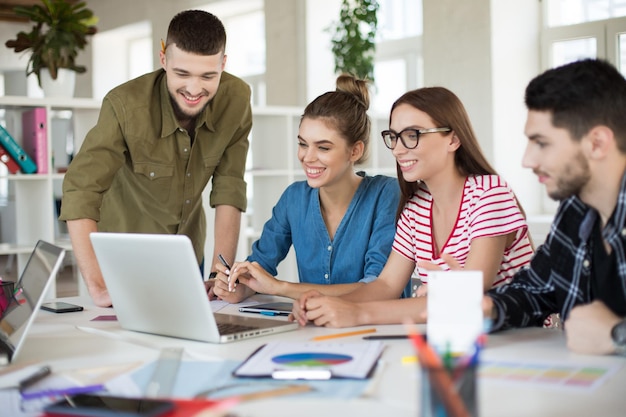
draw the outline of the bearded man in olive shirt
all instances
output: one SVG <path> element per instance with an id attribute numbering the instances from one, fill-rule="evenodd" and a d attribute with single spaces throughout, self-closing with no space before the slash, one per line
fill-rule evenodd
<path id="1" fill-rule="evenodd" d="M 224 71 L 226 35 L 222 23 L 213 15 L 203 11 L 191 10 L 179 13 L 170 22 L 166 41 L 160 53 L 161 69 L 125 83 L 111 90 L 104 99 L 97 124 L 89 133 L 69 168 L 64 180 L 61 219 L 67 222 L 75 256 L 90 295 L 97 306 L 110 306 L 111 302 L 89 238 L 90 233 L 96 231 L 175 234 L 185 234 L 192 240 L 199 264 L 203 262 L 206 222 L 202 201 L 202 191 L 212 178 L 210 205 L 215 208 L 215 245 L 211 266 L 217 263 L 217 254 L 221 253 L 228 259 L 235 259 L 242 211 L 246 209 L 246 184 L 243 178 L 252 122 L 249 86 L 239 79 Z"/>

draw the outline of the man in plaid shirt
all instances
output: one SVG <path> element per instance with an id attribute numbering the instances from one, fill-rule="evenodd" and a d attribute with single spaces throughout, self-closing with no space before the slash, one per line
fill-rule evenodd
<path id="1" fill-rule="evenodd" d="M 525 97 L 528 113 L 525 131 L 528 141 L 522 164 L 534 171 L 551 198 L 561 202 L 545 243 L 539 247 L 529 266 L 518 272 L 511 283 L 489 291 L 485 300 L 485 311 L 492 317 L 495 330 L 513 327 L 540 326 L 551 313 L 559 313 L 564 322 L 568 347 L 575 352 L 593 354 L 626 353 L 626 80 L 612 65 L 604 61 L 587 59 L 549 70 L 533 79 L 527 87 Z"/>

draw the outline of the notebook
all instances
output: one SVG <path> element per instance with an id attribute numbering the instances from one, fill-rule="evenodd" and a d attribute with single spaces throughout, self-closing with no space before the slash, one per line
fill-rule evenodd
<path id="1" fill-rule="evenodd" d="M 90 238 L 119 322 L 122 328 L 135 331 L 214 343 L 231 342 L 296 329 L 299 324 L 281 320 L 214 313 L 211 308 L 191 241 L 187 236 L 180 235 L 119 233 L 90 233 Z"/>
<path id="2" fill-rule="evenodd" d="M 51 284 L 56 277 L 62 263 L 65 253 L 64 249 L 41 240 L 36 245 L 20 277 L 15 286 L 16 291 L 14 298 L 2 317 L 0 321 L 0 360 L 15 361 L 19 354 L 31 326 Z"/>

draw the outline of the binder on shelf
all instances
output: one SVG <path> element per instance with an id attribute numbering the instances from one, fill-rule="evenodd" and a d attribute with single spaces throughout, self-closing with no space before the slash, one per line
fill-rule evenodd
<path id="1" fill-rule="evenodd" d="M 48 173 L 48 161 L 47 130 L 46 109 L 42 107 L 37 107 L 22 113 L 22 126 L 23 140 L 22 142 L 24 150 L 34 161 L 37 169 L 37 173 Z"/>
<path id="2" fill-rule="evenodd" d="M 0 145 L 0 162 L 4 163 L 7 167 L 8 171 L 12 174 L 16 174 L 20 169 L 18 164 L 5 149 L 4 147 Z"/>
<path id="3" fill-rule="evenodd" d="M 22 171 L 25 173 L 34 173 L 37 169 L 36 165 L 32 159 L 14 139 L 4 127 L 0 125 L 0 143 L 17 163 Z"/>

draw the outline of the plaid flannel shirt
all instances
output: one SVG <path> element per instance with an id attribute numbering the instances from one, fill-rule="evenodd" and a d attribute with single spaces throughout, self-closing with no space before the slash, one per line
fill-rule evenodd
<path id="1" fill-rule="evenodd" d="M 511 283 L 489 290 L 488 295 L 492 297 L 498 315 L 492 330 L 500 330 L 512 327 L 541 326 L 545 318 L 552 313 L 560 313 L 562 319 L 566 320 L 572 308 L 577 305 L 591 302 L 594 298 L 591 291 L 592 253 L 590 249 L 591 237 L 598 213 L 586 205 L 578 198 L 574 196 L 563 201 L 560 205 L 545 243 L 539 247 L 528 267 L 518 271 Z M 621 316 L 626 315 L 626 173 L 622 178 L 616 206 L 613 214 L 601 234 L 615 253 L 617 276 L 613 278 L 619 280 L 624 309 L 614 312 Z"/>

